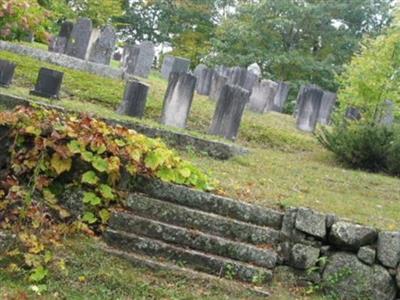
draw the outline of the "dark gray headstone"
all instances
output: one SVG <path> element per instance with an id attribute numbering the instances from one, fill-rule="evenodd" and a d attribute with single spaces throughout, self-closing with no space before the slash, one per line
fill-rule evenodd
<path id="1" fill-rule="evenodd" d="M 198 64 L 200 65 L 197 65 L 193 72 L 194 76 L 196 77 L 197 81 L 198 82 L 202 73 L 203 70 L 207 68 L 207 66 L 203 64 Z"/>
<path id="2" fill-rule="evenodd" d="M 346 118 L 350 120 L 356 121 L 361 119 L 362 117 L 361 112 L 356 108 L 352 107 L 348 107 L 346 110 L 345 115 Z"/>
<path id="3" fill-rule="evenodd" d="M 257 75 L 252 72 L 248 71 L 246 68 L 236 67 L 232 67 L 230 71 L 230 75 L 228 81 L 229 84 L 233 85 L 237 85 L 249 91 L 251 95 L 254 84 L 258 82 L 259 78 Z"/>
<path id="4" fill-rule="evenodd" d="M 181 72 L 185 73 L 188 72 L 190 65 L 190 60 L 184 58 L 171 56 L 168 55 L 164 57 L 164 59 L 163 64 L 161 69 L 161 73 L 164 78 L 168 80 L 170 73 Z"/>
<path id="5" fill-rule="evenodd" d="M 63 78 L 63 73 L 61 72 L 45 68 L 40 68 L 36 84 L 34 89 L 30 92 L 31 94 L 43 97 L 57 99 L 59 98 L 59 94 Z"/>
<path id="6" fill-rule="evenodd" d="M 65 54 L 78 58 L 82 59 L 86 59 L 87 54 L 92 35 L 92 21 L 87 18 L 80 18 L 77 22 L 73 27 L 70 37 L 67 43 Z"/>
<path id="7" fill-rule="evenodd" d="M 74 23 L 69 21 L 64 21 L 66 22 L 63 22 L 60 28 L 60 30 L 58 36 L 60 37 L 64 37 L 69 38 L 71 35 L 74 25 Z"/>
<path id="8" fill-rule="evenodd" d="M 336 101 L 337 98 L 335 93 L 324 91 L 323 96 L 321 100 L 321 105 L 318 118 L 318 122 L 323 125 L 328 125 L 330 121 L 331 114 L 334 108 Z"/>
<path id="9" fill-rule="evenodd" d="M 213 76 L 214 72 L 214 70 L 209 68 L 206 68 L 201 71 L 200 75 L 197 80 L 196 89 L 197 93 L 201 95 L 209 95 Z"/>
<path id="10" fill-rule="evenodd" d="M 219 74 L 216 72 L 214 72 L 213 75 L 210 89 L 209 98 L 209 99 L 217 101 L 219 98 L 222 90 L 225 85 L 227 84 L 228 78 Z"/>
<path id="11" fill-rule="evenodd" d="M 59 53 L 65 53 L 66 49 L 67 43 L 71 35 L 72 30 L 74 25 L 72 22 L 67 21 L 62 23 L 58 36 L 53 36 L 50 42 L 49 47 L 49 51 Z"/>
<path id="12" fill-rule="evenodd" d="M 278 82 L 279 86 L 278 85 L 278 90 L 274 98 L 274 102 L 273 106 L 272 111 L 281 112 L 283 111 L 284 105 L 287 99 L 289 91 L 289 86 L 287 83 L 283 82 Z"/>
<path id="13" fill-rule="evenodd" d="M 278 89 L 278 85 L 276 82 L 269 80 L 263 80 L 260 82 L 255 84 L 252 90 L 252 94 L 251 94 L 248 106 L 249 109 L 255 112 L 262 113 L 267 112 L 272 110 L 273 104 L 274 99 Z"/>
<path id="14" fill-rule="evenodd" d="M 89 57 L 89 61 L 100 64 L 109 65 L 110 63 L 112 54 L 114 50 L 117 39 L 116 32 L 112 25 L 106 25 L 101 31 L 99 36 L 92 45 Z"/>
<path id="15" fill-rule="evenodd" d="M 298 110 L 297 115 L 297 128 L 303 131 L 309 132 L 313 132 L 315 128 L 317 122 L 320 109 L 321 105 L 321 101 L 323 96 L 323 91 L 317 86 L 313 85 L 303 86 L 300 92 L 297 99 Z"/>
<path id="16" fill-rule="evenodd" d="M 212 122 L 209 131 L 210 134 L 217 135 L 224 137 L 231 140 L 235 140 L 237 136 L 245 106 L 249 99 L 250 92 L 238 86 L 229 85 L 225 85 L 222 90 L 220 97 L 217 103 Z"/>
<path id="17" fill-rule="evenodd" d="M 170 74 L 169 81 L 167 89 L 164 100 L 162 114 L 161 119 L 161 123 L 167 125 L 180 128 L 185 128 L 187 119 L 189 114 L 193 98 L 195 88 L 196 84 L 196 77 L 188 73 L 175 72 Z"/>
<path id="18" fill-rule="evenodd" d="M 142 118 L 144 114 L 147 98 L 149 86 L 141 82 L 137 81 L 131 81 L 127 82 L 124 93 L 123 101 L 117 110 L 117 113 L 134 117 Z"/>
<path id="19" fill-rule="evenodd" d="M 120 62 L 122 58 L 122 54 L 119 52 L 115 52 L 113 55 L 113 60 Z"/>
<path id="20" fill-rule="evenodd" d="M 124 47 L 123 58 L 123 69 L 127 74 L 136 75 L 142 77 L 147 78 L 151 70 L 155 54 L 154 44 L 150 41 L 146 41 L 138 45 L 128 45 Z"/>
<path id="21" fill-rule="evenodd" d="M 0 86 L 7 87 L 11 84 L 14 75 L 15 67 L 16 69 L 16 64 L 12 62 L 5 60 L 1 60 L 0 58 Z"/>

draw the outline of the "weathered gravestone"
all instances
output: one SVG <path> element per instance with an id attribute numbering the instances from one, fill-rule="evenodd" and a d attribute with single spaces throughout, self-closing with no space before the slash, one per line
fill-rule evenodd
<path id="1" fill-rule="evenodd" d="M 223 65 L 220 65 L 215 68 L 215 70 L 216 72 L 221 75 L 228 78 L 229 79 L 231 78 L 232 74 L 232 69 Z"/>
<path id="2" fill-rule="evenodd" d="M 211 93 L 210 92 L 214 70 L 210 68 L 206 68 L 201 71 L 200 75 L 197 80 L 196 86 L 196 90 L 198 94 L 203 95 L 208 95 Z"/>
<path id="3" fill-rule="evenodd" d="M 116 51 L 113 55 L 113 60 L 120 62 L 122 58 L 122 54 L 121 53 L 117 51 L 117 53 Z"/>
<path id="4" fill-rule="evenodd" d="M 334 108 L 334 106 L 336 102 L 336 94 L 331 92 L 325 91 L 324 92 L 321 101 L 321 105 L 319 113 L 318 120 L 319 123 L 324 125 L 328 125 L 330 121 L 331 114 Z"/>
<path id="5" fill-rule="evenodd" d="M 74 25 L 72 22 L 66 21 L 62 23 L 58 36 L 53 37 L 50 42 L 48 50 L 52 52 L 61 53 L 65 53 L 67 44 L 69 39 L 70 39 L 71 33 Z"/>
<path id="6" fill-rule="evenodd" d="M 43 97 L 57 99 L 59 98 L 59 94 L 63 78 L 63 73 L 61 72 L 45 68 L 40 68 L 36 84 L 33 91 L 32 89 L 31 94 Z"/>
<path id="7" fill-rule="evenodd" d="M 74 25 L 69 39 L 67 43 L 65 54 L 78 58 L 85 60 L 86 58 L 92 36 L 92 21 L 87 18 L 80 18 Z"/>
<path id="8" fill-rule="evenodd" d="M 195 88 L 196 84 L 196 77 L 188 73 L 176 72 L 170 74 L 169 81 L 167 89 L 164 100 L 162 114 L 161 119 L 161 123 L 163 124 L 180 128 L 185 128 L 186 124 L 187 118 L 189 114 L 193 98 Z"/>
<path id="9" fill-rule="evenodd" d="M 267 112 L 272 110 L 274 98 L 278 90 L 278 85 L 276 82 L 269 80 L 263 80 L 260 82 L 255 84 L 252 91 L 250 98 L 248 107 L 251 110 L 258 113 L 262 113 Z"/>
<path id="10" fill-rule="evenodd" d="M 117 110 L 117 113 L 134 117 L 142 118 L 144 114 L 147 98 L 149 86 L 141 82 L 137 81 L 131 81 L 127 82 L 124 93 L 123 101 Z"/>
<path id="11" fill-rule="evenodd" d="M 283 111 L 284 105 L 287 99 L 289 91 L 289 85 L 284 82 L 278 82 L 278 89 L 276 94 L 274 98 L 272 111 L 281 112 Z"/>
<path id="12" fill-rule="evenodd" d="M 91 48 L 89 57 L 89 61 L 100 64 L 109 65 L 110 63 L 112 54 L 114 50 L 117 39 L 116 32 L 114 28 L 110 25 L 107 25 L 101 30 L 100 34 L 93 44 Z"/>
<path id="13" fill-rule="evenodd" d="M 223 87 L 221 94 L 218 100 L 211 125 L 209 131 L 210 134 L 217 135 L 224 137 L 231 140 L 235 140 L 237 136 L 241 121 L 244 109 L 246 104 L 249 100 L 250 92 L 238 86 L 234 86 L 228 84 Z"/>
<path id="14" fill-rule="evenodd" d="M 171 56 L 168 55 L 164 57 L 163 64 L 161 69 L 161 73 L 164 78 L 168 80 L 170 73 L 177 73 L 175 72 L 185 73 L 189 70 L 190 64 L 190 60 L 184 58 Z"/>
<path id="15" fill-rule="evenodd" d="M 227 77 L 223 76 L 216 72 L 214 72 L 213 75 L 211 83 L 210 91 L 209 95 L 209 99 L 217 101 L 219 99 L 221 92 L 223 88 L 227 83 L 228 79 Z"/>
<path id="16" fill-rule="evenodd" d="M 193 73 L 197 80 L 198 81 L 201 75 L 203 70 L 207 68 L 207 66 L 203 64 L 198 64 L 200 65 L 197 65 L 193 72 Z"/>
<path id="17" fill-rule="evenodd" d="M 0 58 L 0 86 L 7 87 L 11 84 L 14 73 L 16 66 L 16 64 L 12 62 L 5 60 L 1 60 Z"/>
<path id="18" fill-rule="evenodd" d="M 393 124 L 394 120 L 394 116 L 395 104 L 390 100 L 385 100 L 381 105 L 381 109 L 380 113 L 379 120 L 378 120 L 380 124 L 386 126 L 390 126 Z"/>
<path id="19" fill-rule="evenodd" d="M 313 132 L 315 128 L 317 122 L 320 109 L 323 92 L 318 86 L 313 85 L 309 85 L 301 88 L 300 92 L 297 99 L 298 110 L 297 115 L 297 128 L 303 131 L 309 132 Z"/>
<path id="20" fill-rule="evenodd" d="M 129 45 L 124 47 L 123 56 L 123 70 L 127 73 L 132 75 L 136 75 L 145 78 L 147 78 L 151 70 L 155 54 L 154 44 L 149 41 L 145 41 L 138 45 Z"/>
<path id="21" fill-rule="evenodd" d="M 346 118 L 350 120 L 355 121 L 360 120 L 362 117 L 360 110 L 354 107 L 349 107 L 346 109 L 345 116 Z"/>
<path id="22" fill-rule="evenodd" d="M 257 75 L 252 72 L 248 71 L 247 69 L 239 67 L 233 67 L 235 68 L 231 68 L 230 76 L 228 80 L 228 83 L 232 85 L 237 85 L 247 90 L 251 93 L 254 85 L 258 82 L 259 78 Z"/>
<path id="23" fill-rule="evenodd" d="M 259 77 L 261 76 L 261 69 L 259 65 L 256 63 L 252 63 L 254 64 L 249 65 L 247 69 L 248 71 L 253 73 Z"/>

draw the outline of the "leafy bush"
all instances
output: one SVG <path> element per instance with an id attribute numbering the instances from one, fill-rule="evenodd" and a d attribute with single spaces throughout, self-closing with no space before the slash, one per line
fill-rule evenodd
<path id="1" fill-rule="evenodd" d="M 397 175 L 400 174 L 400 128 L 396 126 L 388 126 L 382 125 L 377 122 L 370 122 L 365 120 L 355 121 L 344 120 L 334 124 L 331 128 L 323 127 L 316 134 L 319 141 L 325 148 L 333 152 L 339 160 L 347 164 L 352 167 L 376 172 L 382 171 Z"/>
<path id="2" fill-rule="evenodd" d="M 85 115 L 65 114 L 52 110 L 19 107 L 13 112 L 0 112 L 0 142 L 2 146 L 0 178 L 0 229 L 7 229 L 14 232 L 23 246 L 24 252 L 17 249 L 8 253 L 13 262 L 5 267 L 15 271 L 22 267 L 31 268 L 30 280 L 37 282 L 43 281 L 47 273 L 46 265 L 54 261 L 65 269 L 64 264 L 56 258 L 53 259 L 48 247 L 59 242 L 64 234 L 80 229 L 92 234 L 103 231 L 110 216 L 110 208 L 123 205 L 119 199 L 126 194 L 118 184 L 128 176 L 140 175 L 195 187 L 204 190 L 211 188 L 209 178 L 189 162 L 183 160 L 158 139 L 151 139 L 121 126 L 110 126 L 103 122 Z M 81 199 L 84 209 L 78 220 L 64 207 L 58 201 L 59 197 L 70 189 L 82 191 Z M 4 164 L 5 149 L 9 150 L 10 158 L 9 163 Z M 2 268 L 2 259 L 0 255 L 0 268 Z"/>

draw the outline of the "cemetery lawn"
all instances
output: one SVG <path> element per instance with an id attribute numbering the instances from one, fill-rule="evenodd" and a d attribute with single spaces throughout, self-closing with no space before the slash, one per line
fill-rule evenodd
<path id="1" fill-rule="evenodd" d="M 294 120 L 291 116 L 274 113 L 261 115 L 246 111 L 242 123 L 237 143 L 248 148 L 251 154 L 220 162 L 203 154 L 196 153 L 189 149 L 181 151 L 181 155 L 190 160 L 220 182 L 220 193 L 234 198 L 264 206 L 276 208 L 290 206 L 306 206 L 323 212 L 334 213 L 342 217 L 384 229 L 394 230 L 400 228 L 400 179 L 383 175 L 348 169 L 335 161 L 333 156 L 320 146 L 313 135 L 302 133 L 296 130 Z M 95 113 L 104 117 L 128 120 L 133 118 L 119 116 L 113 112 L 122 99 L 124 81 L 105 78 L 44 63 L 31 58 L 0 51 L 0 58 L 14 61 L 18 64 L 14 84 L 10 89 L 0 91 L 12 94 L 27 97 L 45 102 L 43 98 L 29 96 L 29 91 L 33 86 L 40 67 L 48 67 L 65 72 L 61 95 L 62 100 L 53 103 L 71 109 Z M 215 103 L 202 96 L 196 96 L 193 102 L 187 133 L 212 139 L 219 139 L 205 135 L 214 112 Z M 143 80 L 151 85 L 145 114 L 146 118 L 141 121 L 151 126 L 164 127 L 157 123 L 161 112 L 162 102 L 166 88 L 166 82 L 157 72 L 153 72 L 149 79 Z"/>
<path id="2" fill-rule="evenodd" d="M 155 271 L 137 266 L 133 269 L 131 264 L 125 260 L 108 254 L 99 249 L 100 242 L 95 239 L 79 235 L 68 239 L 53 252 L 58 258 L 64 259 L 66 267 L 65 272 L 58 269 L 50 269 L 46 282 L 44 296 L 40 296 L 31 289 L 36 285 L 26 281 L 22 277 L 18 277 L 0 267 L 0 299 L 90 299 L 96 300 L 123 299 L 219 299 L 265 299 L 255 293 L 243 288 L 235 282 L 191 278 L 165 271 Z M 267 290 L 273 295 L 267 299 L 276 300 L 287 300 L 301 297 L 306 294 L 306 290 L 291 287 L 274 282 Z"/>

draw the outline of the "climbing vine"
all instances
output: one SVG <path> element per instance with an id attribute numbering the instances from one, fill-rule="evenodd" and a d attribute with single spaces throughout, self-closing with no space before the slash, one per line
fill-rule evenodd
<path id="1" fill-rule="evenodd" d="M 53 257 L 49 249 L 58 243 L 64 235 L 79 230 L 93 235 L 104 230 L 110 216 L 110 209 L 121 206 L 125 191 L 120 187 L 122 181 L 137 175 L 150 177 L 207 190 L 212 188 L 210 179 L 189 162 L 183 160 L 158 139 L 151 139 L 121 126 L 111 126 L 102 121 L 86 115 L 66 114 L 54 110 L 28 107 L 17 107 L 13 112 L 0 112 L 0 132 L 4 133 L 0 141 L 4 145 L 6 138 L 10 145 L 8 149 L 9 158 L 5 168 L 0 173 L 0 228 L 13 232 L 17 237 L 18 246 L 8 251 L 6 259 L 0 259 L 0 266 L 5 263 L 9 270 L 14 271 L 24 268 L 30 270 L 29 279 L 34 282 L 43 282 L 48 272 L 47 266 L 52 263 L 63 270 L 66 262 Z M 80 192 L 83 210 L 78 215 L 65 207 L 59 200 L 61 196 L 75 190 Z"/>

